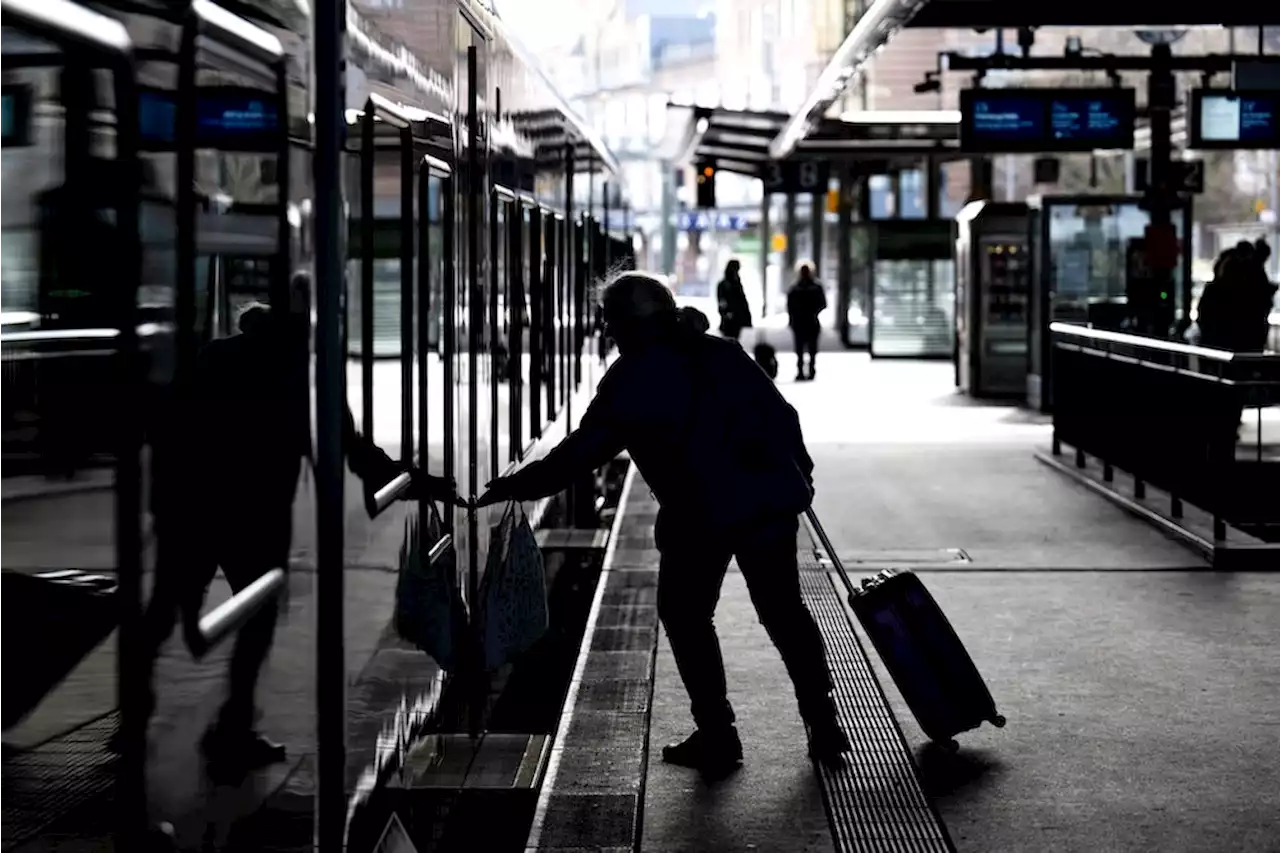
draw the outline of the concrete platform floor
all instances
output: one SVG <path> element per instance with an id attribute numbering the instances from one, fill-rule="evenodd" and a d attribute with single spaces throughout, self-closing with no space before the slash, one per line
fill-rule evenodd
<path id="1" fill-rule="evenodd" d="M 944 755 L 930 747 L 878 658 L 872 657 L 925 781 L 959 851 L 1177 851 L 1219 853 L 1280 851 L 1280 738 L 1280 574 L 1212 573 L 1200 558 L 1112 505 L 1033 461 L 1032 450 L 1050 439 L 1048 420 L 1010 406 L 980 404 L 954 394 L 950 364 L 876 361 L 860 355 L 832 354 L 821 357 L 817 382 L 779 385 L 799 411 L 816 468 L 817 510 L 838 549 L 866 560 L 854 574 L 870 573 L 881 553 L 885 562 L 946 548 L 962 548 L 973 561 L 962 565 L 922 562 L 914 566 L 952 621 L 987 680 L 1008 727 L 962 734 L 959 755 Z M 729 574 L 718 615 L 731 689 L 748 749 L 743 772 L 711 790 L 654 760 L 649 766 L 644 850 L 823 850 L 832 841 L 813 830 L 822 805 L 815 775 L 803 753 L 804 734 L 781 661 L 756 620 L 739 575 Z M 659 649 L 651 739 L 656 747 L 690 726 L 685 696 L 664 638 Z"/>

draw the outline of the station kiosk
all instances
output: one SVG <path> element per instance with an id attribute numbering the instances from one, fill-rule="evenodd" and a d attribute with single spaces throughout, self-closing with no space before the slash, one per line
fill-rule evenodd
<path id="1" fill-rule="evenodd" d="M 956 383 L 963 392 L 979 398 L 1023 398 L 1027 392 L 1028 358 L 1028 329 L 1031 282 L 1031 270 L 1028 205 L 980 200 L 967 204 L 956 217 L 955 282 Z"/>
<path id="2" fill-rule="evenodd" d="M 1050 323 L 1059 322 L 1074 323 L 1091 327 L 1143 334 L 1152 332 L 1135 327 L 1136 295 L 1142 294 L 1142 264 L 1135 263 L 1150 216 L 1141 206 L 1141 195 L 1077 195 L 1029 197 L 1031 272 L 1027 404 L 1040 411 L 1050 412 L 1052 403 Z M 1180 264 L 1174 272 L 1173 292 L 1154 294 L 1165 305 L 1156 314 L 1167 317 L 1170 335 L 1187 323 L 1191 302 L 1191 257 L 1187 250 L 1192 218 L 1192 202 L 1188 199 L 1174 212 L 1173 223 L 1181 245 Z"/>

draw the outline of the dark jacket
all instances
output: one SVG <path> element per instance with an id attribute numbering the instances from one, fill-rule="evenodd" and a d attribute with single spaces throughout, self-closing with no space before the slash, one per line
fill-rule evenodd
<path id="1" fill-rule="evenodd" d="M 576 474 L 602 466 L 626 448 L 661 506 L 658 522 L 659 538 L 667 530 L 731 532 L 794 517 L 805 510 L 812 500 L 812 461 L 805 447 L 798 416 L 752 359 L 731 341 L 687 333 L 666 335 L 635 351 L 622 355 L 605 376 L 578 429 L 540 460 L 512 475 L 511 489 L 517 495 L 550 495 L 566 487 Z"/>
<path id="2" fill-rule="evenodd" d="M 1201 342 L 1203 346 L 1238 352 L 1260 351 L 1264 349 L 1269 331 L 1269 317 L 1277 287 L 1268 280 L 1261 264 L 1237 255 L 1228 255 L 1217 267 L 1215 278 L 1205 286 L 1198 305 L 1198 321 L 1201 331 Z"/>
<path id="3" fill-rule="evenodd" d="M 735 277 L 722 279 L 717 286 L 717 299 L 720 318 L 720 330 L 726 334 L 733 335 L 753 325 L 749 306 L 741 280 Z"/>
<path id="4" fill-rule="evenodd" d="M 814 333 L 820 329 L 819 315 L 827 306 L 825 291 L 816 280 L 797 280 L 788 292 L 787 305 L 790 327 L 797 332 Z"/>

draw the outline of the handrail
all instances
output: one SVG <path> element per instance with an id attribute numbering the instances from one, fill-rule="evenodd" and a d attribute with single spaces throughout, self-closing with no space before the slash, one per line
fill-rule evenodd
<path id="1" fill-rule="evenodd" d="M 191 651 L 198 656 L 202 656 L 231 634 L 236 632 L 270 600 L 282 593 L 287 582 L 287 577 L 283 569 L 275 567 L 199 620 L 196 640 L 200 647 Z"/>
<path id="2" fill-rule="evenodd" d="M 375 492 L 373 499 L 375 517 L 396 501 L 401 498 L 412 484 L 412 474 L 407 471 L 398 475 Z"/>
<path id="3" fill-rule="evenodd" d="M 1075 324 L 1054 321 L 1050 326 L 1050 332 L 1089 339 L 1152 349 L 1226 362 L 1240 359 L 1249 355 L 1162 340 L 1158 339 L 1100 329 L 1086 327 Z"/>

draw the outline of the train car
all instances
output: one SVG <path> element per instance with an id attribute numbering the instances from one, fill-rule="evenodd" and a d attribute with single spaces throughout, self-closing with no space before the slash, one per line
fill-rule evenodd
<path id="1" fill-rule="evenodd" d="M 106 578 L 124 624 L 139 618 L 156 559 L 155 516 L 167 499 L 153 487 L 164 456 L 155 445 L 173 396 L 210 342 L 237 333 L 237 316 L 247 304 L 290 305 L 292 276 L 312 270 L 315 257 L 311 21 L 306 3 L 257 0 L 232 5 L 104 0 L 86 8 L 63 0 L 5 0 L 4 259 L 4 576 L 55 580 L 70 571 Z M 428 34 L 410 46 L 387 35 L 402 24 L 357 6 L 347 8 L 348 128 L 342 183 L 347 212 L 343 377 L 320 374 L 312 357 L 312 432 L 319 426 L 314 387 L 340 380 L 355 427 L 395 461 L 456 478 L 462 495 L 479 495 L 488 481 L 548 448 L 572 428 L 604 368 L 596 357 L 593 292 L 608 271 L 632 263 L 629 237 L 602 227 L 619 196 L 616 160 L 558 94 L 495 13 L 471 0 L 423 0 L 403 4 Z M 512 668 L 461 683 L 418 654 L 401 655 L 406 672 L 384 671 L 403 649 L 391 628 L 407 523 L 431 512 L 424 502 L 394 500 L 397 485 L 346 478 L 342 558 L 348 603 L 342 625 L 315 623 L 314 572 L 320 561 L 314 477 L 303 471 L 293 505 L 288 617 L 263 678 L 263 707 L 290 749 L 291 773 L 306 773 L 315 750 L 313 706 L 284 715 L 271 706 L 272 679 L 313 679 L 317 633 L 338 630 L 349 691 L 346 748 L 351 787 L 366 802 L 384 783 L 390 760 L 377 747 L 387 728 L 471 737 L 496 720 L 512 729 L 503 698 Z M 6 745 L 25 751 L 116 717 L 116 679 L 81 683 L 73 702 L 54 685 L 5 710 Z M 483 582 L 491 530 L 502 510 L 446 506 L 434 551 L 447 539 L 456 555 L 457 584 L 473 607 Z M 183 664 L 167 662 L 158 679 L 181 694 L 167 713 L 200 718 L 217 695 Z M 153 816 L 183 814 L 193 794 L 152 780 L 147 801 Z M 110 671 L 111 647 L 94 642 L 78 656 L 68 678 Z M 582 210 L 574 206 L 574 183 L 590 177 L 615 191 Z M 533 523 L 569 525 L 575 520 L 555 500 L 529 508 Z M 117 673 L 129 684 L 138 648 L 135 633 Z M 160 779 L 171 767 L 161 760 L 146 769 Z M 42 667 L 36 655 L 8 672 Z M 230 594 L 216 583 L 209 604 Z M 6 641 L 6 666 L 19 645 Z M 60 532 L 74 517 L 75 536 Z"/>

